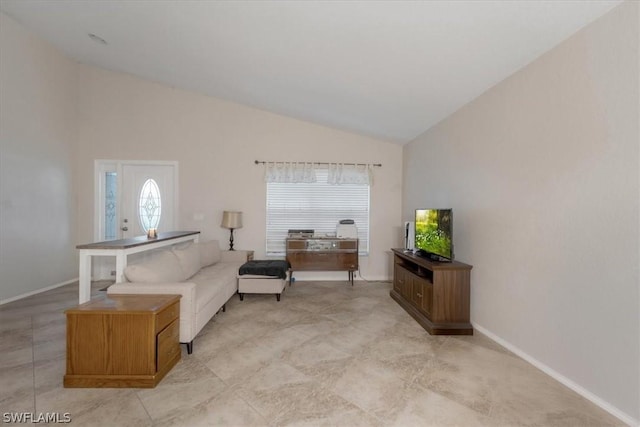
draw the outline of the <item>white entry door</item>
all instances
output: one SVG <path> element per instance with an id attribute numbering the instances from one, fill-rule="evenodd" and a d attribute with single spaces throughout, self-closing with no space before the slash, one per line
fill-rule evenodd
<path id="1" fill-rule="evenodd" d="M 156 228 L 158 232 L 175 231 L 177 224 L 177 190 L 178 162 L 153 162 L 97 160 L 95 165 L 96 177 L 96 197 L 95 206 L 96 218 L 95 241 L 119 239 L 144 235 L 149 227 Z M 93 257 L 93 279 L 109 279 L 115 270 L 115 263 L 112 257 Z"/>
<path id="2" fill-rule="evenodd" d="M 175 231 L 175 186 L 174 177 L 176 168 L 172 165 L 151 165 L 123 164 L 122 169 L 122 199 L 120 214 L 120 226 L 122 239 L 146 234 L 148 228 L 156 228 L 158 232 Z"/>

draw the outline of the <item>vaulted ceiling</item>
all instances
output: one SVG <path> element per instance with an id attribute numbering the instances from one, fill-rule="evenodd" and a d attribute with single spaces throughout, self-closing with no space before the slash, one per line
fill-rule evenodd
<path id="1" fill-rule="evenodd" d="M 159 82 L 309 121 L 399 143 L 407 142 L 617 5 L 620 1 L 578 0 L 442 1 L 256 1 L 84 0 L 0 0 L 0 9 L 79 62 L 128 73 Z M 91 38 L 90 33 L 104 40 L 106 44 Z"/>

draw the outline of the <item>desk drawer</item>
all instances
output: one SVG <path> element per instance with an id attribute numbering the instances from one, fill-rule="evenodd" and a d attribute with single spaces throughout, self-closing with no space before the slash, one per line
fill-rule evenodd
<path id="1" fill-rule="evenodd" d="M 287 245 L 287 249 L 295 249 L 302 250 L 306 249 L 307 243 L 306 245 L 306 241 L 302 240 L 287 240 L 286 245 Z"/>
<path id="2" fill-rule="evenodd" d="M 347 240 L 345 241 L 338 241 L 337 245 L 339 249 L 347 250 L 348 249 L 353 250 L 357 250 L 358 248 L 358 241 L 356 240 Z"/>
<path id="3" fill-rule="evenodd" d="M 161 332 L 157 335 L 157 370 L 160 371 L 180 353 L 179 336 L 179 321 L 177 320 L 168 326 Z"/>
<path id="4" fill-rule="evenodd" d="M 156 321 L 156 333 L 161 331 L 169 324 L 175 320 L 179 318 L 180 310 L 179 301 L 176 302 L 167 307 L 159 313 L 157 314 Z"/>
<path id="5" fill-rule="evenodd" d="M 297 271 L 335 271 L 358 270 L 358 253 L 343 253 L 321 252 L 300 252 L 298 253 L 292 253 L 288 254 L 287 258 L 291 265 L 292 270 Z"/>

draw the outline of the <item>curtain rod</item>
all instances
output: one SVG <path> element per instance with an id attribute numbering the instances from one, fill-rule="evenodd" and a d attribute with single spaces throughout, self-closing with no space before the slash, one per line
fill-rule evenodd
<path id="1" fill-rule="evenodd" d="M 332 163 L 326 162 L 299 162 L 291 161 L 289 162 L 285 161 L 275 162 L 271 161 L 267 162 L 268 161 L 263 161 L 255 160 L 254 162 L 257 166 L 257 164 L 278 163 L 310 163 L 318 165 L 324 165 L 337 164 L 358 166 L 359 165 L 370 165 L 367 163 L 352 163 L 336 162 Z M 376 164 L 371 164 L 372 166 L 377 167 L 382 167 L 382 166 L 381 162 Z"/>

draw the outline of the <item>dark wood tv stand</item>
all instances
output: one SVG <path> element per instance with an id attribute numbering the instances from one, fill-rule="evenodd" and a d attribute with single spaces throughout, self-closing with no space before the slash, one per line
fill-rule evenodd
<path id="1" fill-rule="evenodd" d="M 473 266 L 456 261 L 450 262 L 438 262 L 406 252 L 402 249 L 392 249 L 394 256 L 394 274 L 393 287 L 389 295 L 426 330 L 432 335 L 473 335 L 473 328 L 470 322 L 470 272 Z"/>

